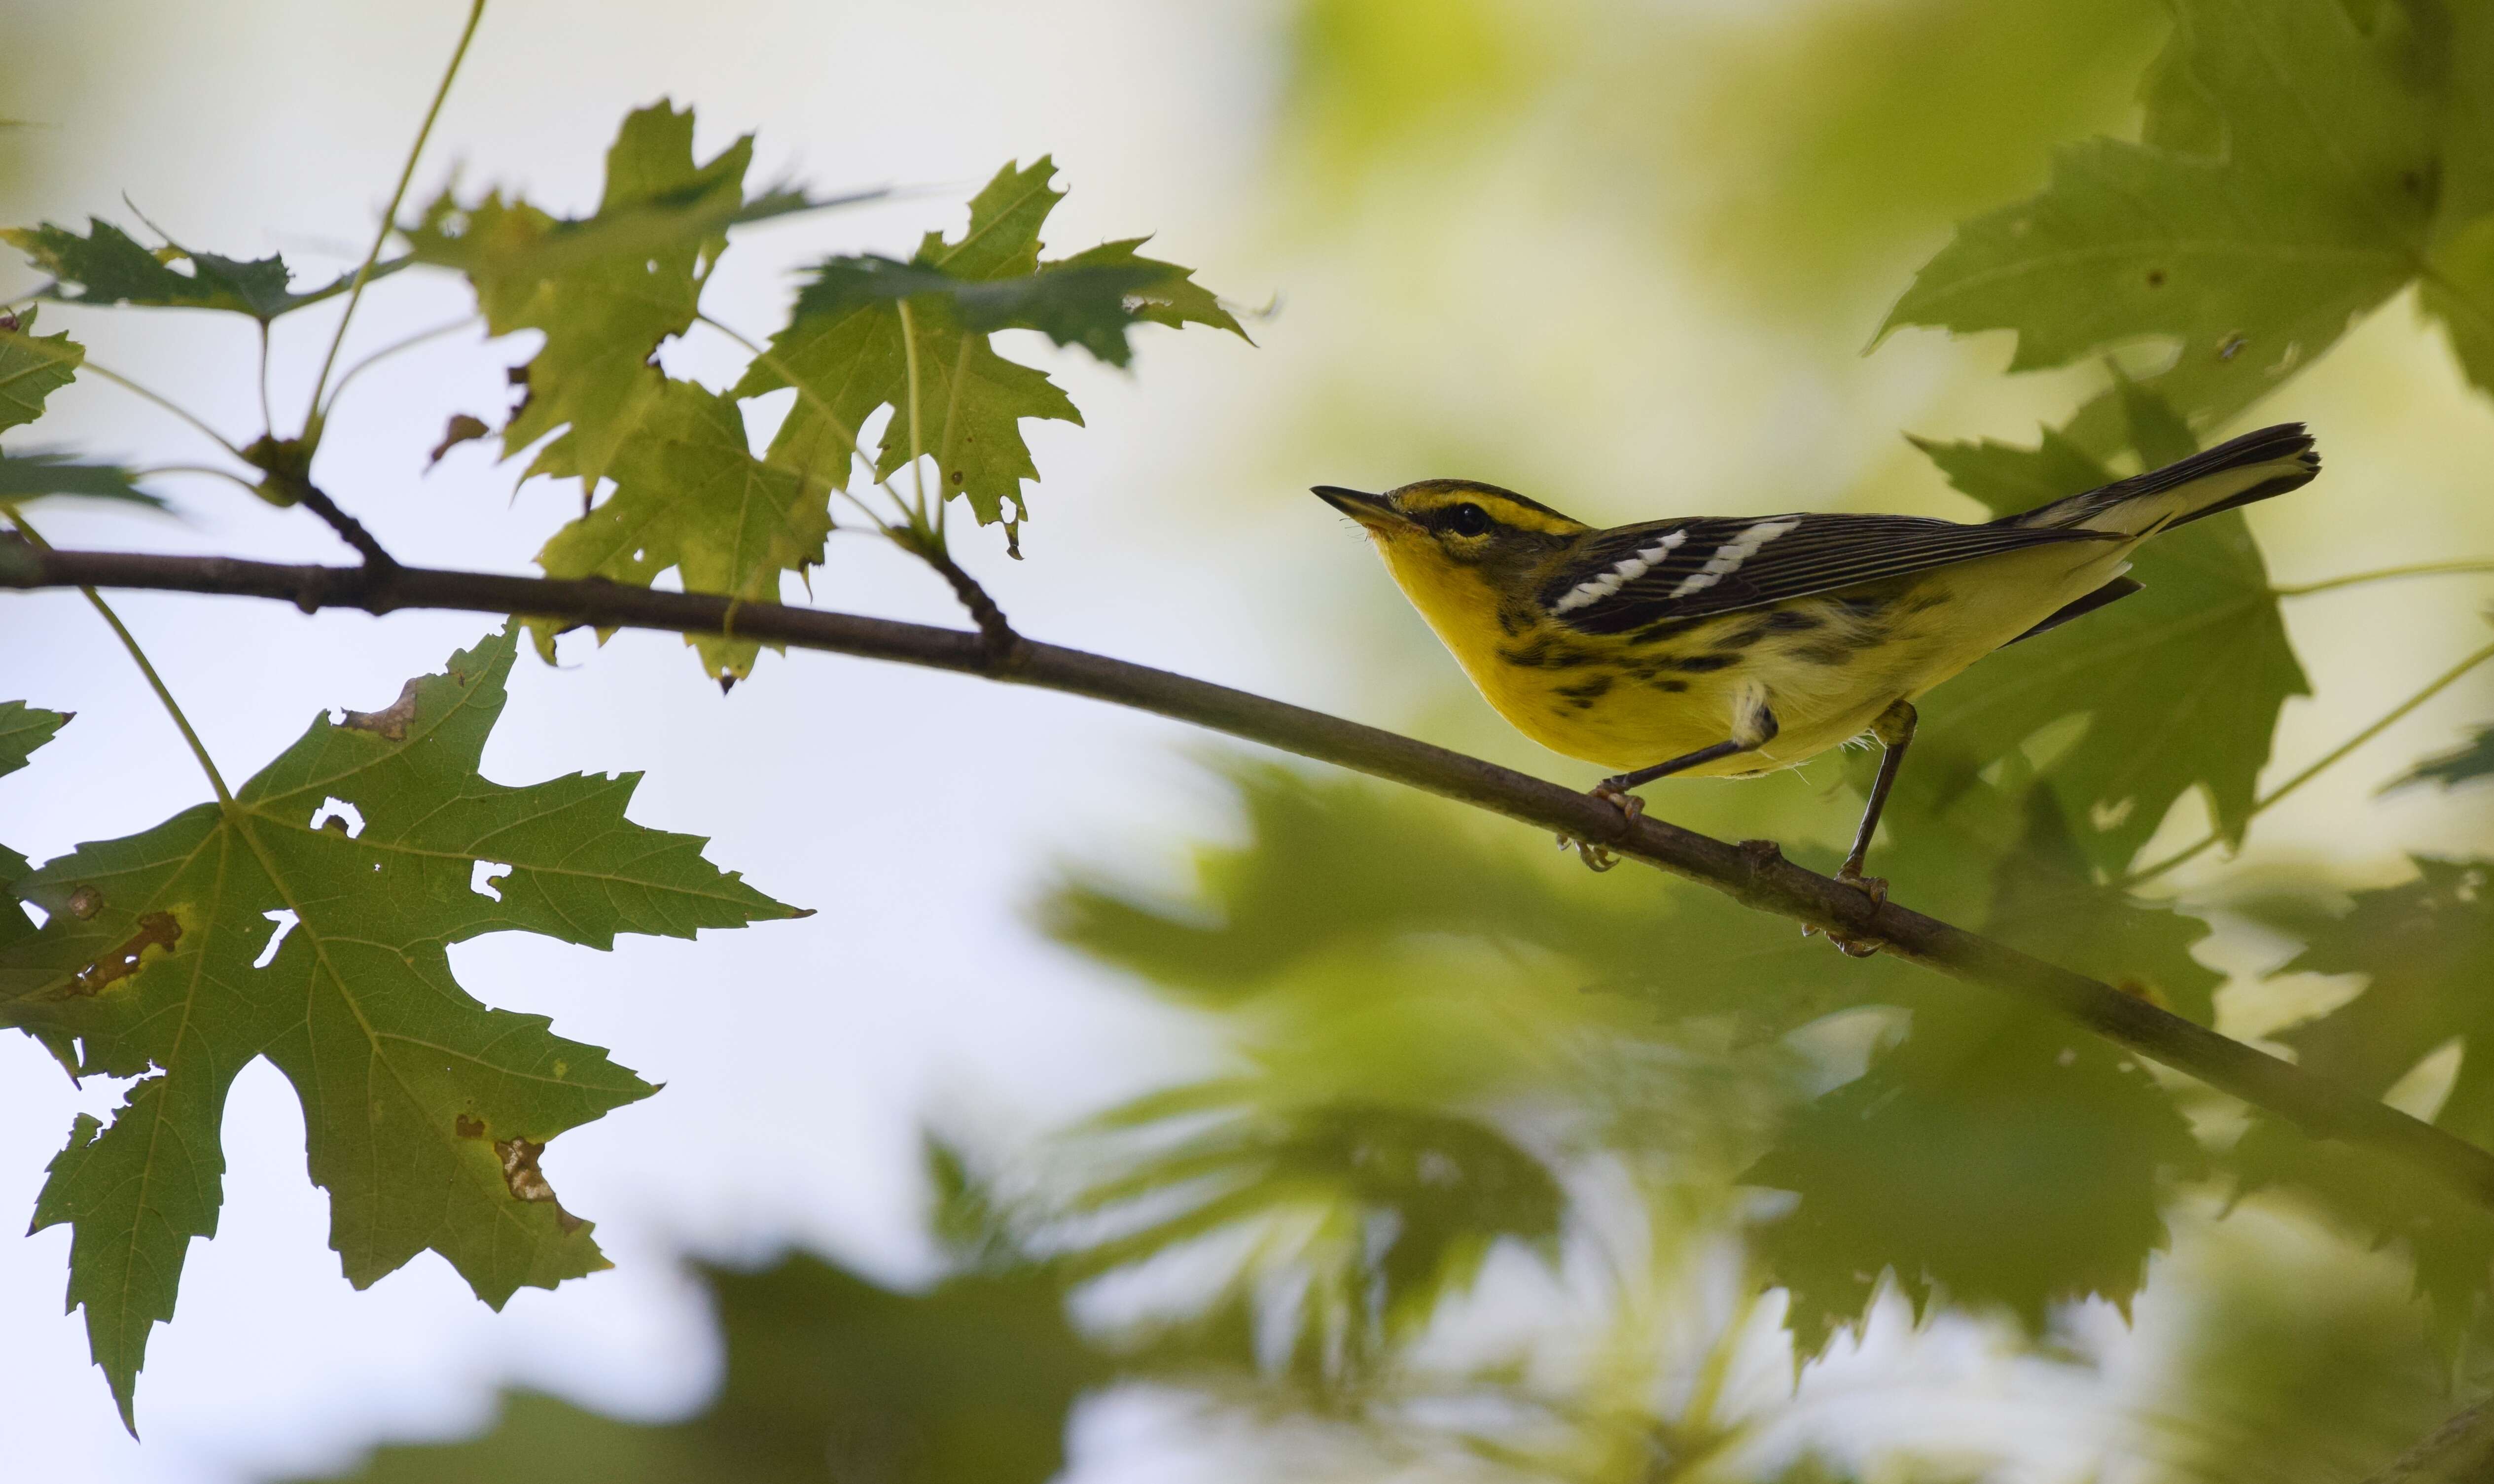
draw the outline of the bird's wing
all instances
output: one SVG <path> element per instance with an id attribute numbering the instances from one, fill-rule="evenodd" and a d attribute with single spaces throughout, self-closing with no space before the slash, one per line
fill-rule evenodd
<path id="1" fill-rule="evenodd" d="M 1650 523 L 1603 531 L 1547 581 L 1537 595 L 1544 609 L 1566 625 L 1587 633 L 1620 633 L 1658 621 L 1729 613 L 2043 544 L 2123 538 L 2086 530 L 2025 528 L 1997 524 L 1972 526 L 1908 516 L 1821 513 L 1749 518 L 1695 518 Z"/>

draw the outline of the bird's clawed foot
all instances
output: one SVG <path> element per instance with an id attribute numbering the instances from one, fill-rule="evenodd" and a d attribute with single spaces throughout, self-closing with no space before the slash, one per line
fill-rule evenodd
<path id="1" fill-rule="evenodd" d="M 1617 865 L 1619 858 L 1614 852 L 1597 842 L 1577 839 L 1562 832 L 1555 836 L 1561 850 L 1574 849 L 1586 867 L 1597 872 L 1606 871 Z M 1616 787 L 1608 779 L 1591 791 L 1593 797 L 1616 806 L 1632 826 L 1642 816 L 1645 806 L 1643 799 Z"/>
<path id="2" fill-rule="evenodd" d="M 1888 900 L 1888 884 L 1886 879 L 1864 876 L 1857 864 L 1849 862 L 1837 873 L 1835 880 L 1863 892 L 1870 899 L 1874 910 Z M 1831 943 L 1849 957 L 1865 958 L 1875 954 L 1883 945 L 1877 939 L 1858 939 L 1845 937 L 1831 931 L 1825 934 Z M 1810 936 L 1821 930 L 1805 926 L 1804 935 Z"/>
<path id="3" fill-rule="evenodd" d="M 1620 858 L 1612 851 L 1598 843 L 1577 839 L 1561 832 L 1555 836 L 1558 847 L 1563 851 L 1573 849 L 1587 867 L 1595 872 L 1605 872 L 1616 866 Z"/>
<path id="4" fill-rule="evenodd" d="M 1618 787 L 1612 781 L 1606 780 L 1590 791 L 1592 796 L 1618 808 L 1631 825 L 1641 818 L 1645 809 L 1645 803 L 1641 797 Z"/>

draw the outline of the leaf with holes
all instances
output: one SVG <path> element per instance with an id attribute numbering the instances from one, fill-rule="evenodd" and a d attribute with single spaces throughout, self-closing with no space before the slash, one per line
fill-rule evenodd
<path id="1" fill-rule="evenodd" d="M 802 391 L 771 447 L 774 462 L 804 470 L 826 487 L 845 481 L 852 453 L 870 458 L 877 475 L 889 478 L 919 453 L 933 458 L 945 498 L 963 496 L 983 524 L 1006 519 L 1006 500 L 1022 509 L 1021 483 L 1040 477 L 1018 427 L 1024 417 L 1081 422 L 1075 406 L 1046 375 L 995 353 L 989 337 L 1000 328 L 1032 328 L 1121 366 L 1128 358 L 1127 332 L 1135 322 L 1200 323 L 1245 334 L 1235 320 L 1178 265 L 1138 256 L 1141 238 L 1110 243 L 1057 262 L 1041 261 L 1041 227 L 1063 194 L 1049 185 L 1056 167 L 1044 156 L 1028 167 L 1006 167 L 971 200 L 969 227 L 958 240 L 928 232 L 908 263 L 866 256 L 827 259 L 800 294 L 791 320 L 750 367 L 733 394 L 750 398 L 795 383 Z M 892 417 L 874 447 L 860 443 L 868 420 L 888 407 Z"/>
<path id="2" fill-rule="evenodd" d="M 2232 417 L 2331 346 L 2352 322 L 2415 279 L 2437 236 L 2456 262 L 2485 257 L 2447 220 L 2454 209 L 2435 189 L 2448 148 L 2438 136 L 2440 78 L 2465 70 L 2434 59 L 2437 44 L 2411 28 L 2409 6 L 2350 7 L 2341 0 L 2179 0 L 2174 38 L 2148 91 L 2144 143 L 2098 139 L 2062 149 L 2042 194 L 1970 222 L 1922 269 L 1886 324 L 2017 332 L 2013 370 L 2063 365 L 2126 342 L 2156 341 L 2175 348 L 2176 359 L 2150 383 L 2203 431 Z M 2086 424 L 2117 420 L 2110 399 L 2100 399 Z"/>
<path id="3" fill-rule="evenodd" d="M 242 260 L 172 245 L 151 250 L 112 225 L 91 217 L 87 236 L 48 223 L 33 228 L 0 229 L 0 238 L 26 255 L 37 268 L 54 277 L 43 295 L 68 303 L 209 309 L 242 314 L 265 324 L 288 313 L 349 292 L 357 278 L 350 270 L 313 291 L 297 293 L 290 288 L 290 273 L 280 257 Z M 406 268 L 411 260 L 403 257 L 376 264 L 364 279 L 369 282 Z M 186 262 L 187 272 L 172 266 Z"/>
<path id="4" fill-rule="evenodd" d="M 662 103 L 629 113 L 607 156 L 605 185 L 596 216 L 571 223 L 498 192 L 467 205 L 445 192 L 407 230 L 415 257 L 467 274 L 492 335 L 541 330 L 545 342 L 524 370 L 528 398 L 502 433 L 506 456 L 559 432 L 529 471 L 595 482 L 606 476 L 624 439 L 654 410 L 666 379 L 650 363 L 662 342 L 692 325 L 703 283 L 725 246 L 725 231 L 745 204 L 741 191 L 753 147 L 747 135 L 700 165 L 692 157 L 693 114 Z"/>
<path id="5" fill-rule="evenodd" d="M 0 702 L 0 778 L 24 768 L 32 752 L 46 743 L 71 719 L 71 714 L 33 708 L 20 701 Z M 36 930 L 34 923 L 19 904 L 14 888 L 31 871 L 25 857 L 0 843 L 0 950 L 28 937 Z"/>
<path id="6" fill-rule="evenodd" d="M 80 1044 L 80 1072 L 138 1078 L 108 1126 L 81 1115 L 38 1199 L 35 1227 L 72 1226 L 71 1294 L 127 1419 L 150 1326 L 169 1317 L 189 1239 L 213 1233 L 221 1198 L 220 1129 L 227 1089 L 245 1065 L 265 1055 L 292 1081 L 305 1106 L 311 1176 L 331 1195 L 331 1243 L 354 1285 L 364 1287 L 427 1249 L 441 1253 L 488 1304 L 605 1266 L 587 1226 L 560 1207 L 537 1161 L 549 1139 L 654 1090 L 597 1048 L 553 1036 L 544 1017 L 483 1007 L 452 978 L 447 948 L 486 932 L 521 930 L 608 949 L 619 931 L 675 935 L 798 915 L 705 862 L 700 838 L 648 830 L 624 817 L 638 777 L 571 776 L 518 788 L 483 779 L 478 759 L 502 708 L 517 638 L 507 627 L 416 681 L 382 711 L 323 719 L 222 804 L 199 804 L 138 835 L 86 845 L 34 872 L 17 890 L 49 915 L 41 932 L 0 952 L 0 1022 Z"/>

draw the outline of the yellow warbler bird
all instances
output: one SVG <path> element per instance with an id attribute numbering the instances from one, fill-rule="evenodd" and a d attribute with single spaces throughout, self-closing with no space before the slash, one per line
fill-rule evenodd
<path id="1" fill-rule="evenodd" d="M 1984 525 L 1894 515 L 1798 513 L 1762 517 L 1680 517 L 1599 530 L 1507 489 L 1453 479 L 1423 480 L 1379 495 L 1322 485 L 1313 491 L 1366 530 L 1397 583 L 1494 709 L 1530 738 L 1563 754 L 1621 770 L 1594 791 L 1635 816 L 1643 805 L 1628 790 L 1668 774 L 1756 776 L 1792 766 L 1868 733 L 1886 752 L 1841 878 L 1882 892 L 1862 870 L 1873 833 L 1916 724 L 1915 701 L 1994 650 L 2071 621 L 2139 590 L 2127 562 L 2139 543 L 2190 521 L 2287 492 L 2312 480 L 2320 462 L 2301 423 L 2259 430 L 2176 463 Z"/>

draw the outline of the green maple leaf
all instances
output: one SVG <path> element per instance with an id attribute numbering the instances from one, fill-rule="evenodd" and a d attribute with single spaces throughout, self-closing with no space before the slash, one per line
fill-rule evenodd
<path id="1" fill-rule="evenodd" d="M 2328 1015 L 2280 1034 L 2309 1070 L 2371 1094 L 2381 1094 L 2437 1047 L 2455 1037 L 2466 1046 L 2458 1078 L 2434 1121 L 2472 1141 L 2494 1147 L 2494 1055 L 2480 1054 L 2494 1047 L 2494 1010 L 2481 995 L 2462 991 L 2494 957 L 2494 904 L 2485 899 L 2494 863 L 2414 857 L 2418 877 L 2399 887 L 2356 893 L 2353 908 L 2342 918 L 2309 924 L 2305 949 L 2276 972 L 2364 973 L 2370 982 L 2352 1001 Z"/>
<path id="2" fill-rule="evenodd" d="M 1221 1232 L 1265 1227 L 1269 1257 L 1241 1270 L 1234 1282 L 1252 1288 L 1264 1260 L 1280 1258 L 1309 1270 L 1309 1289 L 1300 1303 L 1293 1365 L 1324 1372 L 1332 1335 L 1355 1352 L 1415 1335 L 1446 1301 L 1470 1288 L 1497 1243 L 1513 1239 L 1555 1265 L 1566 1196 L 1549 1168 L 1497 1127 L 1462 1113 L 1346 1096 L 1301 1106 L 1260 1108 L 1253 1083 L 1226 1077 L 1149 1094 L 1101 1114 L 1093 1134 L 1186 1132 L 1079 1193 L 1071 1209 L 1115 1221 L 1148 1209 L 1152 1218 L 1084 1251 L 1080 1261 L 1091 1271 L 1114 1270 L 1181 1249 Z"/>
<path id="3" fill-rule="evenodd" d="M 71 717 L 70 713 L 57 712 L 30 707 L 20 701 L 0 702 L 0 777 L 24 768 L 32 752 L 48 742 Z"/>
<path id="4" fill-rule="evenodd" d="M 604 949 L 624 930 L 676 936 L 794 914 L 701 859 L 702 840 L 630 825 L 623 813 L 638 779 L 573 776 L 518 788 L 481 778 L 477 761 L 501 709 L 517 639 L 508 627 L 416 681 L 384 711 L 320 720 L 223 805 L 203 803 L 136 836 L 86 845 L 32 873 L 16 890 L 49 914 L 39 934 L 0 952 L 0 1020 L 53 1039 L 78 1037 L 80 1072 L 139 1078 L 108 1127 L 81 1114 L 38 1200 L 35 1227 L 72 1226 L 71 1302 L 85 1307 L 90 1343 L 127 1419 L 150 1326 L 169 1317 L 189 1239 L 213 1234 L 221 1195 L 220 1127 L 227 1088 L 252 1059 L 265 1055 L 292 1081 L 304 1103 L 311 1177 L 331 1193 L 331 1243 L 352 1284 L 364 1287 L 427 1249 L 441 1253 L 488 1304 L 605 1266 L 586 1225 L 560 1209 L 535 1162 L 548 1139 L 654 1090 L 596 1048 L 552 1036 L 544 1017 L 484 1008 L 453 980 L 447 947 L 489 931 L 524 930 Z M 315 821 L 333 799 L 359 810 L 363 828 Z"/>
<path id="5" fill-rule="evenodd" d="M 2211 933 L 2206 923 L 2096 881 L 2064 816 L 2048 795 L 2038 792 L 2027 796 L 2024 834 L 2018 847 L 1990 864 L 1996 893 L 1983 930 L 2037 957 L 2094 977 L 2205 1025 L 2214 1020 L 2213 994 L 2226 978 L 2194 958 L 2189 950 Z"/>
<path id="6" fill-rule="evenodd" d="M 71 714 L 29 707 L 21 701 L 0 702 L 0 777 L 23 769 L 33 751 L 46 743 L 71 719 Z M 28 874 L 32 866 L 21 854 L 0 844 L 0 950 L 32 934 L 36 926 L 15 899 L 15 886 Z"/>
<path id="7" fill-rule="evenodd" d="M 2167 1173 L 2196 1169 L 2201 1158 L 2186 1122 L 2144 1070 L 2081 1030 L 2029 1012 L 1970 1004 L 1917 1015 L 1912 1034 L 1861 1076 L 1811 1103 L 1797 1115 L 1742 1182 L 1799 1195 L 1796 1207 L 1754 1227 L 1750 1238 L 1773 1282 L 1789 1291 L 1787 1324 L 1802 1354 L 1821 1351 L 1837 1328 L 1861 1321 L 1885 1271 L 1921 1312 L 1940 1300 L 1970 1308 L 2003 1307 L 2040 1335 L 2053 1304 L 2100 1294 L 2125 1306 L 2144 1282 L 2147 1258 L 2167 1238 L 2158 1203 Z"/>
<path id="8" fill-rule="evenodd" d="M 65 332 L 40 338 L 33 334 L 37 313 L 30 307 L 17 313 L 14 328 L 0 334 L 0 431 L 33 422 L 41 416 L 48 396 L 69 383 L 83 361 L 85 348 Z"/>
<path id="9" fill-rule="evenodd" d="M 1905 776 L 1916 791 L 1947 793 L 2065 717 L 2084 715 L 2084 730 L 2046 769 L 2052 785 L 2068 806 L 2083 849 L 2097 865 L 2118 872 L 2154 832 L 2181 794 L 2199 788 L 2226 839 L 2240 841 L 2280 712 L 2288 697 L 2311 692 L 2291 646 L 2262 556 L 2240 512 L 2226 512 L 2158 536 L 2138 548 L 2129 576 L 2144 589 L 2089 616 L 1990 655 L 1920 704 L 1924 719 Z M 2002 516 L 2107 482 L 2113 476 L 2067 437 L 2049 433 L 2037 450 L 1996 444 L 1924 445 L 1956 486 Z M 2188 437 L 2155 395 L 2125 383 L 2114 390 L 2129 411 L 2129 434 L 2153 465 L 2189 453 Z"/>
<path id="10" fill-rule="evenodd" d="M 1124 367 L 1131 359 L 1129 333 L 1135 324 L 1201 322 L 1244 333 L 1209 291 L 1193 283 L 1190 269 L 1135 254 L 1145 238 L 1105 244 L 1067 260 L 1040 264 L 1026 276 L 990 280 L 961 279 L 940 269 L 869 255 L 835 257 L 818 264 L 798 298 L 793 319 L 839 319 L 865 308 L 937 295 L 951 299 L 965 330 L 982 334 L 1009 328 L 1037 329 L 1061 346 L 1080 345 L 1103 361 Z"/>
<path id="11" fill-rule="evenodd" d="M 549 1476 L 623 1484 L 821 1484 L 836 1479 L 897 1484 L 1046 1484 L 1067 1469 L 1067 1423 L 1084 1391 L 1113 1379 L 1115 1365 L 1067 1321 L 1061 1279 L 1043 1267 L 961 1274 L 921 1293 L 897 1292 L 809 1256 L 794 1255 L 749 1271 L 705 1263 L 696 1270 L 718 1322 L 725 1362 L 719 1390 L 703 1410 L 686 1421 L 657 1424 L 614 1418 L 534 1391 L 507 1391 L 491 1428 L 471 1440 L 387 1445 L 338 1484 L 532 1484 Z"/>
<path id="12" fill-rule="evenodd" d="M 1804 1354 L 1822 1348 L 1835 1328 L 1861 1317 L 1885 1268 L 1919 1308 L 1938 1298 L 1972 1307 L 2003 1305 L 2040 1334 L 2053 1303 L 2098 1293 L 2125 1305 L 2144 1280 L 2145 1258 L 2166 1237 L 2159 1203 L 2166 1172 L 2197 1170 L 2202 1159 L 2185 1121 L 2151 1076 L 2122 1052 L 2054 1017 L 1927 984 L 1914 984 L 1912 1034 L 1856 1079 L 1805 1106 L 1742 1181 L 1800 1194 L 1800 1205 L 1753 1234 L 1774 1281 L 1790 1290 L 1789 1325 Z M 1982 930 L 2026 952 L 2105 979 L 2206 1023 L 2219 976 L 2187 952 L 2210 931 L 2205 924 L 2094 883 L 2057 807 L 2043 794 L 2027 795 L 2023 837 L 1976 868 L 1992 887 Z M 1920 850 L 1956 850 L 1931 820 L 1920 827 Z"/>
<path id="13" fill-rule="evenodd" d="M 983 524 L 1004 520 L 1006 501 L 1023 511 L 1022 483 L 1040 477 L 1018 427 L 1023 417 L 1081 422 L 1075 406 L 1046 375 L 995 353 L 988 336 L 1003 328 L 1034 328 L 1120 366 L 1128 359 L 1126 333 L 1134 322 L 1201 323 L 1245 333 L 1183 266 L 1137 256 L 1141 238 L 1110 243 L 1057 262 L 1041 262 L 1041 227 L 1063 193 L 1049 187 L 1056 167 L 1045 156 L 1026 168 L 1008 165 L 971 200 L 969 227 L 958 241 L 928 232 L 909 263 L 871 257 L 830 258 L 801 293 L 791 319 L 747 371 L 732 394 L 751 398 L 794 383 L 803 389 L 771 447 L 773 461 L 839 483 L 852 454 L 869 458 L 878 477 L 890 477 L 919 453 L 933 458 L 945 498 L 962 496 Z M 887 406 L 893 414 L 875 446 L 860 441 L 867 422 Z"/>
<path id="14" fill-rule="evenodd" d="M 2421 761 L 2408 772 L 2385 786 L 2384 792 L 2428 781 L 2438 783 L 2447 789 L 2494 773 L 2494 726 L 2479 727 L 2469 742 L 2457 749 Z"/>
<path id="15" fill-rule="evenodd" d="M 528 399 L 502 432 L 504 454 L 511 454 L 562 430 L 528 470 L 594 483 L 608 474 L 622 442 L 660 402 L 664 379 L 650 363 L 663 340 L 687 330 L 696 317 L 701 288 L 725 245 L 726 228 L 745 207 L 742 184 L 751 156 L 751 136 L 743 136 L 704 164 L 692 159 L 693 114 L 663 102 L 628 114 L 607 157 L 605 186 L 595 217 L 570 223 L 497 192 L 465 206 L 446 191 L 406 231 L 417 259 L 457 268 L 470 278 L 491 334 L 543 331 L 545 343 L 526 368 Z"/>
<path id="16" fill-rule="evenodd" d="M 41 452 L 17 455 L 0 454 L 0 504 L 26 502 L 39 498 L 62 496 L 121 500 L 162 509 L 167 502 L 137 488 L 132 470 L 118 466 L 81 463 L 65 454 Z"/>
<path id="17" fill-rule="evenodd" d="M 615 492 L 588 514 L 558 531 L 537 558 L 550 576 L 598 576 L 644 587 L 665 569 L 676 568 L 685 589 L 776 601 L 781 574 L 820 562 L 831 524 L 821 493 L 807 489 L 800 476 L 752 457 L 739 405 L 689 382 L 668 380 L 637 427 L 621 441 L 609 466 Z M 741 679 L 749 672 L 758 645 L 717 636 L 690 636 L 712 677 Z"/>
<path id="18" fill-rule="evenodd" d="M 2448 8 L 2448 34 L 2439 49 L 2447 56 L 2437 212 L 2420 285 L 2420 306 L 2443 323 L 2465 373 L 2480 388 L 2494 389 L 2494 14 L 2479 4 Z"/>
<path id="19" fill-rule="evenodd" d="M 2013 371 L 2065 364 L 2117 344 L 2152 340 L 2178 347 L 2178 360 L 2150 383 L 2200 429 L 2227 420 L 2332 345 L 2352 321 L 2417 277 L 2435 230 L 2439 100 L 2418 79 L 2430 74 L 2402 6 L 2371 7 L 2371 29 L 2359 26 L 2342 0 L 2177 0 L 2175 37 L 2149 90 L 2145 143 L 2099 139 L 2062 149 L 2041 195 L 1970 222 L 1923 269 L 1886 321 L 1968 332 L 2004 327 L 2018 333 Z M 2102 402 L 2087 418 L 2090 425 L 2118 417 Z"/>
<path id="20" fill-rule="evenodd" d="M 0 239 L 16 248 L 55 280 L 42 294 L 67 303 L 211 309 L 242 314 L 265 324 L 289 313 L 349 291 L 357 276 L 351 271 L 310 292 L 291 291 L 289 271 L 280 257 L 244 260 L 174 246 L 150 250 L 115 226 L 91 217 L 86 237 L 48 222 L 33 228 L 0 229 Z M 365 277 L 366 283 L 403 269 L 411 260 L 403 257 L 376 264 Z M 174 262 L 188 262 L 191 272 L 177 271 Z"/>
<path id="21" fill-rule="evenodd" d="M 2368 982 L 2355 997 L 2328 1014 L 2279 1033 L 2306 1070 L 2368 1095 L 2383 1096 L 2429 1055 L 2456 1040 L 2461 1053 L 2457 1074 L 2432 1121 L 2461 1138 L 2494 1147 L 2494 1011 L 2475 989 L 2494 953 L 2494 862 L 2417 857 L 2418 878 L 2396 887 L 2357 893 L 2342 916 L 2293 906 L 2270 914 L 2305 940 L 2303 951 L 2273 973 L 2363 974 Z M 2408 1166 L 2334 1143 L 2318 1141 L 2275 1120 L 2263 1119 L 2239 1142 L 2234 1158 L 2245 1185 L 2288 1184 L 2317 1196 L 2360 1230 L 2408 1243 L 2416 1261 L 2418 1287 L 2432 1304 L 2438 1337 L 2455 1351 L 2494 1283 L 2494 1214 Z"/>

